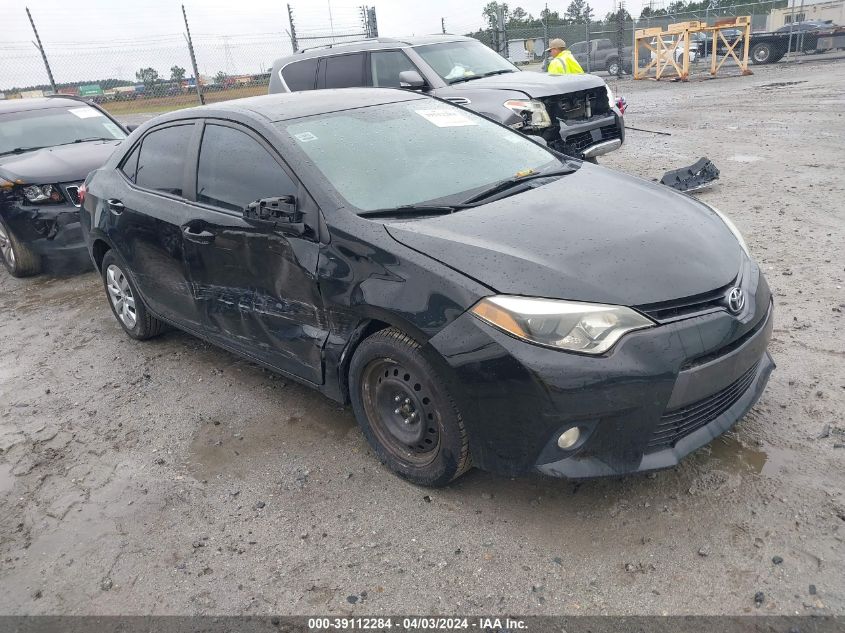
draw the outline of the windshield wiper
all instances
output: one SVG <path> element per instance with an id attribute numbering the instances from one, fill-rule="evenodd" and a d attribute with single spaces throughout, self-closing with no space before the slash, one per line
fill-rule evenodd
<path id="1" fill-rule="evenodd" d="M 35 146 L 31 147 L 21 147 L 15 148 L 11 150 L 0 152 L 0 156 L 15 154 L 20 154 L 25 152 L 37 150 L 45 148 L 42 146 Z"/>
<path id="2" fill-rule="evenodd" d="M 396 207 L 364 211 L 360 212 L 358 216 L 365 217 L 387 217 L 417 215 L 441 215 L 450 214 L 465 207 L 462 205 L 415 205 L 404 205 Z"/>
<path id="3" fill-rule="evenodd" d="M 522 176 L 515 176 L 499 182 L 462 202 L 460 206 L 472 204 L 527 182 L 534 180 L 571 174 L 575 169 L 559 169 L 550 171 L 533 173 Z"/>
<path id="4" fill-rule="evenodd" d="M 515 72 L 519 72 L 517 70 L 509 69 L 499 69 L 501 70 L 496 70 L 485 73 L 481 76 L 486 77 L 502 74 L 507 74 Z"/>
<path id="5" fill-rule="evenodd" d="M 97 141 L 106 141 L 119 140 L 119 139 L 103 137 L 89 137 L 85 138 L 82 138 L 62 143 L 58 143 L 53 146 L 59 146 L 71 144 L 75 144 L 84 142 Z"/>

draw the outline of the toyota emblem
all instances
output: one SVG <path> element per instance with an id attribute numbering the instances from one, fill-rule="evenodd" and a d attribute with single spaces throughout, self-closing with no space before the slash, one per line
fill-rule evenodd
<path id="1" fill-rule="evenodd" d="M 745 304 L 745 297 L 742 289 L 738 287 L 733 287 L 727 295 L 727 304 L 731 313 L 736 314 L 741 312 Z"/>

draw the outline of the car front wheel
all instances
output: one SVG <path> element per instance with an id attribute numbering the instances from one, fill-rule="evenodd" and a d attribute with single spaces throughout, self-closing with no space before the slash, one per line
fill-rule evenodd
<path id="1" fill-rule="evenodd" d="M 110 250 L 105 255 L 102 261 L 101 268 L 105 290 L 113 313 L 124 330 L 131 337 L 138 340 L 145 340 L 159 335 L 165 328 L 164 323 L 153 316 L 149 313 L 133 282 L 127 273 L 127 268 L 114 252 Z"/>
<path id="2" fill-rule="evenodd" d="M 365 437 L 382 462 L 399 475 L 415 484 L 435 487 L 444 486 L 467 471 L 471 466 L 467 433 L 461 415 L 434 369 L 422 354 L 418 343 L 397 329 L 391 328 L 376 333 L 363 341 L 355 352 L 350 367 L 350 394 L 355 415 Z"/>
<path id="3" fill-rule="evenodd" d="M 40 273 L 41 265 L 40 257 L 24 244 L 20 242 L 4 221 L 0 218 L 0 260 L 11 275 L 15 277 L 25 277 Z"/>

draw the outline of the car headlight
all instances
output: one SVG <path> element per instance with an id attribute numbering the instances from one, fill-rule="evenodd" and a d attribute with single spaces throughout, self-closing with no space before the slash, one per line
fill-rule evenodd
<path id="1" fill-rule="evenodd" d="M 747 245 L 742 235 L 739 230 L 727 216 L 711 205 L 707 204 L 706 206 L 720 217 L 720 218 L 733 234 L 739 243 L 742 249 L 747 256 L 750 256 Z"/>
<path id="2" fill-rule="evenodd" d="M 613 108 L 615 104 L 614 100 L 614 96 L 609 86 L 606 85 L 607 96 L 608 100 L 608 106 L 611 110 Z"/>
<path id="3" fill-rule="evenodd" d="M 500 295 L 484 298 L 471 308 L 471 312 L 480 319 L 520 339 L 541 345 L 580 353 L 599 354 L 606 352 L 624 335 L 632 331 L 655 326 L 654 322 L 629 307 Z"/>
<path id="4" fill-rule="evenodd" d="M 52 185 L 29 185 L 22 188 L 25 197 L 30 203 L 57 202 L 61 202 L 63 198 L 58 189 Z"/>
<path id="5" fill-rule="evenodd" d="M 517 114 L 523 118 L 524 125 L 533 128 L 546 128 L 551 126 L 551 120 L 544 104 L 540 100 L 518 99 L 505 101 L 504 106 Z"/>

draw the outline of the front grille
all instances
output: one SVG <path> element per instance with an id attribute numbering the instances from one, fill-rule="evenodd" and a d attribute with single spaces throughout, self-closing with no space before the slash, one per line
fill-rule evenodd
<path id="1" fill-rule="evenodd" d="M 80 207 L 79 191 L 80 185 L 65 185 L 65 190 L 67 197 L 74 206 Z"/>
<path id="2" fill-rule="evenodd" d="M 759 365 L 759 361 L 735 381 L 720 391 L 699 401 L 674 410 L 665 412 L 653 433 L 648 445 L 648 450 L 658 450 L 673 446 L 682 438 L 707 425 L 726 411 L 738 401 L 751 385 L 755 377 Z"/>
<path id="3" fill-rule="evenodd" d="M 571 150 L 580 152 L 595 143 L 613 139 L 620 138 L 620 133 L 615 125 L 609 125 L 599 128 L 595 139 L 593 131 L 583 132 L 567 136 L 564 140 L 565 146 Z"/>
<path id="4" fill-rule="evenodd" d="M 695 315 L 710 312 L 716 309 L 724 308 L 727 292 L 735 285 L 732 283 L 712 291 L 681 299 L 635 306 L 638 310 L 660 323 L 666 323 L 681 318 L 685 318 Z"/>

